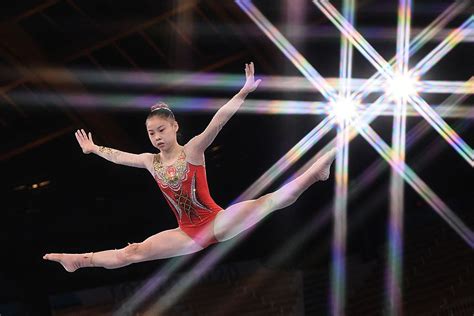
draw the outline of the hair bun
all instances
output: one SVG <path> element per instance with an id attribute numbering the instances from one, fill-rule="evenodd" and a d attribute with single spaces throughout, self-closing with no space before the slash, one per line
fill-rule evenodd
<path id="1" fill-rule="evenodd" d="M 171 112 L 170 108 L 169 107 L 166 103 L 162 102 L 160 102 L 156 104 L 151 107 L 150 112 L 152 112 L 156 110 L 161 110 L 161 109 L 170 111 Z"/>

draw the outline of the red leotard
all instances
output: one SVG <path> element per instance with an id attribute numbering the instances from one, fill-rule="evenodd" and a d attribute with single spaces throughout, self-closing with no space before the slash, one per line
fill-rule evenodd
<path id="1" fill-rule="evenodd" d="M 153 164 L 154 168 L 154 177 L 166 200 L 175 214 L 180 228 L 196 242 L 203 247 L 218 242 L 214 235 L 212 222 L 218 212 L 222 210 L 220 206 L 216 204 L 210 195 L 206 175 L 205 165 L 195 165 L 186 161 L 186 156 L 183 149 L 178 159 L 173 165 L 167 166 L 163 165 L 160 161 L 159 155 L 155 155 Z"/>

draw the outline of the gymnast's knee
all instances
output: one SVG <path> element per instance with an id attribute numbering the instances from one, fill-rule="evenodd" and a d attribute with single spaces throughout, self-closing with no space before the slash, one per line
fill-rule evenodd
<path id="1" fill-rule="evenodd" d="M 270 202 L 269 202 L 273 208 L 278 209 L 278 210 L 286 207 L 294 203 L 295 203 L 299 196 L 299 194 L 297 194 L 291 190 L 285 190 L 285 188 L 281 188 L 271 194 Z"/>
<path id="2" fill-rule="evenodd" d="M 132 243 L 125 247 L 117 251 L 117 258 L 120 263 L 125 264 L 129 264 L 138 262 L 143 261 L 143 260 L 145 256 L 145 245 L 142 241 L 141 243 Z"/>
<path id="3" fill-rule="evenodd" d="M 292 192 L 288 190 L 280 189 L 276 191 L 272 193 L 271 193 L 261 197 L 265 198 L 265 202 L 264 202 L 266 206 L 267 207 L 272 210 L 278 210 L 286 207 L 294 203 L 295 203 L 299 196 L 296 192 Z"/>

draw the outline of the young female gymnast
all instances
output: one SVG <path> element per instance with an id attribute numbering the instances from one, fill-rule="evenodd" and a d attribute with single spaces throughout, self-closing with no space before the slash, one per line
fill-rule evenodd
<path id="1" fill-rule="evenodd" d="M 84 267 L 103 267 L 109 269 L 119 268 L 134 263 L 189 254 L 199 251 L 214 243 L 227 240 L 250 228 L 272 212 L 289 206 L 313 183 L 320 180 L 326 180 L 329 176 L 329 168 L 335 156 L 335 148 L 319 159 L 305 172 L 276 191 L 262 196 L 254 200 L 239 202 L 224 209 L 215 203 L 210 195 L 206 177 L 204 152 L 213 141 L 221 129 L 239 108 L 248 94 L 257 88 L 261 80 L 254 81 L 254 66 L 252 62 L 245 65 L 246 81 L 242 89 L 227 103 L 218 110 L 205 130 L 183 146 L 178 143 L 176 136 L 179 126 L 172 112 L 166 104 L 160 103 L 153 106 L 146 120 L 146 126 L 151 144 L 160 151 L 156 154 L 147 153 L 139 154 L 132 154 L 94 144 L 91 133 L 86 134 L 84 130 L 78 130 L 74 135 L 85 154 L 94 153 L 114 163 L 147 169 L 155 179 L 166 200 L 176 216 L 179 227 L 156 234 L 139 243 L 133 243 L 123 248 L 119 249 L 79 254 L 46 254 L 43 258 L 47 260 L 58 261 L 69 273 Z"/>

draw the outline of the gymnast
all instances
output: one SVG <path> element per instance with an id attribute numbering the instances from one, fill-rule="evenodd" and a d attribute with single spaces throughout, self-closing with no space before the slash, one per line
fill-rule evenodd
<path id="1" fill-rule="evenodd" d="M 59 262 L 67 272 L 72 272 L 83 267 L 101 267 L 113 269 L 140 262 L 167 258 L 195 253 L 215 243 L 228 240 L 253 226 L 273 212 L 291 205 L 313 183 L 328 179 L 331 165 L 335 156 L 335 148 L 325 154 L 303 173 L 277 190 L 255 199 L 236 203 L 224 209 L 214 202 L 209 192 L 206 176 L 204 152 L 211 144 L 227 121 L 236 113 L 248 94 L 256 89 L 262 80 L 254 80 L 254 63 L 245 64 L 246 82 L 241 90 L 229 101 L 219 109 L 203 132 L 193 138 L 183 146 L 177 142 L 178 123 L 173 113 L 165 103 L 161 102 L 152 106 L 145 123 L 150 141 L 159 152 L 155 154 L 149 153 L 133 154 L 102 146 L 95 145 L 91 133 L 86 133 L 83 129 L 76 131 L 75 136 L 84 154 L 93 153 L 113 163 L 147 169 L 155 179 L 164 197 L 177 219 L 178 224 L 177 228 L 160 232 L 139 243 L 132 243 L 124 248 L 79 254 L 53 253 L 44 255 L 43 259 Z"/>

